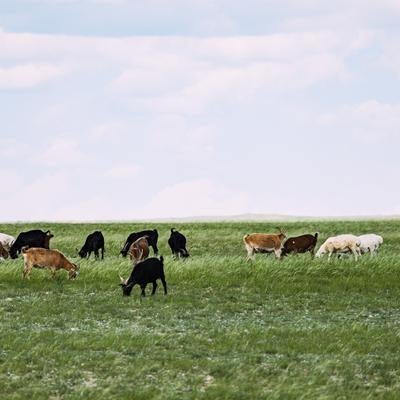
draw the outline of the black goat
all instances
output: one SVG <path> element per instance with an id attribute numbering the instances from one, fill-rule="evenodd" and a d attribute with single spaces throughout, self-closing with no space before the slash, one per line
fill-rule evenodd
<path id="1" fill-rule="evenodd" d="M 187 241 L 185 236 L 179 232 L 172 228 L 170 237 L 168 241 L 168 243 L 171 249 L 173 255 L 183 257 L 187 257 L 190 255 L 189 254 L 186 248 L 186 243 Z"/>
<path id="2" fill-rule="evenodd" d="M 50 230 L 44 232 L 41 230 L 31 230 L 26 232 L 21 232 L 13 243 L 10 249 L 9 253 L 11 258 L 14 259 L 18 257 L 18 255 L 21 251 L 22 247 L 29 246 L 27 247 L 32 247 L 49 249 L 49 241 L 53 236 L 50 232 Z"/>
<path id="3" fill-rule="evenodd" d="M 95 258 L 99 258 L 99 250 L 101 250 L 101 258 L 104 259 L 104 237 L 101 231 L 95 231 L 87 236 L 86 240 L 83 246 L 79 252 L 80 253 L 78 253 L 81 258 L 85 258 L 85 257 L 89 258 L 92 252 L 94 252 Z"/>
<path id="4" fill-rule="evenodd" d="M 154 295 L 156 291 L 157 285 L 156 280 L 160 278 L 164 288 L 165 296 L 167 293 L 167 286 L 164 273 L 163 257 L 161 255 L 160 259 L 156 258 L 149 258 L 135 265 L 128 280 L 125 280 L 120 276 L 121 281 L 120 286 L 122 287 L 123 295 L 126 296 L 130 296 L 133 288 L 137 283 L 141 288 L 141 296 L 145 297 L 145 289 L 148 283 L 153 283 L 152 295 Z"/>

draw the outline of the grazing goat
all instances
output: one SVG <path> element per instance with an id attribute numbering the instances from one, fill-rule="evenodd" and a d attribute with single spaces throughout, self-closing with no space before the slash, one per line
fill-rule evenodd
<path id="1" fill-rule="evenodd" d="M 8 258 L 9 254 L 7 250 L 4 247 L 0 241 L 0 261 L 4 261 L 3 260 Z"/>
<path id="2" fill-rule="evenodd" d="M 131 244 L 138 239 L 144 236 L 148 236 L 148 244 L 153 248 L 154 254 L 158 253 L 157 243 L 158 239 L 158 232 L 155 228 L 154 230 L 148 230 L 137 232 L 131 233 L 126 240 L 125 244 L 120 252 L 125 258 L 129 250 Z"/>
<path id="3" fill-rule="evenodd" d="M 187 241 L 185 236 L 179 232 L 174 229 L 176 228 L 172 228 L 170 237 L 168 241 L 168 243 L 171 249 L 173 255 L 177 257 L 189 257 L 189 254 L 186 248 L 186 243 Z"/>
<path id="4" fill-rule="evenodd" d="M 51 270 L 53 277 L 54 277 L 57 270 L 62 269 L 66 270 L 69 275 L 69 279 L 74 279 L 77 275 L 79 270 L 79 266 L 70 262 L 62 253 L 56 250 L 51 250 L 40 248 L 27 248 L 25 245 L 22 250 L 24 261 L 24 265 L 23 276 L 28 278 L 32 268 L 48 268 Z"/>
<path id="5" fill-rule="evenodd" d="M 9 253 L 11 247 L 15 239 L 14 237 L 3 233 L 0 233 L 0 242 L 5 250 Z"/>
<path id="6" fill-rule="evenodd" d="M 49 249 L 49 241 L 53 236 L 48 229 L 48 231 L 44 232 L 41 230 L 33 230 L 25 232 L 21 232 L 13 243 L 10 249 L 10 254 L 11 258 L 15 259 L 21 251 L 22 247 L 29 246 L 27 247 L 32 247 Z"/>
<path id="7" fill-rule="evenodd" d="M 383 243 L 383 237 L 375 234 L 365 234 L 357 237 L 360 242 L 360 250 L 362 254 L 369 252 L 371 254 L 378 250 L 379 246 Z"/>
<path id="8" fill-rule="evenodd" d="M 78 253 L 81 258 L 85 258 L 85 257 L 89 258 L 92 252 L 94 252 L 95 259 L 99 259 L 99 250 L 101 250 L 101 258 L 104 259 L 104 237 L 101 231 L 96 231 L 88 235 L 83 246 L 79 252 Z"/>
<path id="9" fill-rule="evenodd" d="M 294 254 L 301 253 L 310 252 L 313 257 L 315 248 L 318 238 L 318 233 L 313 234 L 315 235 L 310 234 L 306 234 L 295 237 L 291 237 L 286 240 L 283 245 L 282 250 L 282 256 L 289 255 L 287 254 L 294 253 Z"/>
<path id="10" fill-rule="evenodd" d="M 133 242 L 129 248 L 128 253 L 129 256 L 131 260 L 135 264 L 136 264 L 148 258 L 150 250 L 149 249 L 148 241 L 147 236 L 145 236 L 138 239 L 134 242 Z"/>
<path id="11" fill-rule="evenodd" d="M 286 235 L 282 229 L 279 229 L 279 234 L 270 234 L 258 233 L 248 234 L 243 237 L 243 239 L 247 252 L 247 260 L 253 258 L 256 252 L 269 252 L 274 251 L 276 258 L 280 259 L 282 248 L 282 243 L 286 236 Z"/>
<path id="12" fill-rule="evenodd" d="M 332 253 L 341 253 L 352 252 L 357 261 L 357 257 L 361 255 L 360 250 L 360 241 L 357 236 L 350 234 L 344 234 L 328 238 L 321 246 L 316 254 L 316 257 L 320 257 L 328 252 L 328 257 L 330 260 Z"/>
<path id="13" fill-rule="evenodd" d="M 155 294 L 157 286 L 156 280 L 160 278 L 164 288 L 165 296 L 167 293 L 167 286 L 165 278 L 163 261 L 163 257 L 161 255 L 160 259 L 156 258 L 149 258 L 139 263 L 134 266 L 129 279 L 124 279 L 120 277 L 122 290 L 124 296 L 130 296 L 133 288 L 137 283 L 141 288 L 141 296 L 145 298 L 145 289 L 148 283 L 152 283 L 153 285 L 151 296 Z"/>

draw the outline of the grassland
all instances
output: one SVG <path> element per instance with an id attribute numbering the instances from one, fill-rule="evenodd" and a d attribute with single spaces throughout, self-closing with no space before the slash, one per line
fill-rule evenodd
<path id="1" fill-rule="evenodd" d="M 400 221 L 322 221 L 283 223 L 290 235 L 320 231 L 319 245 L 329 235 L 346 232 L 358 234 L 372 232 L 381 234 L 385 241 L 378 256 L 363 256 L 357 263 L 351 258 L 337 260 L 313 259 L 308 255 L 293 256 L 277 262 L 272 256 L 258 255 L 254 263 L 246 263 L 242 237 L 246 232 L 274 230 L 275 223 L 199 223 L 175 224 L 188 238 L 191 257 L 186 261 L 173 260 L 167 247 L 170 224 L 0 224 L 0 232 L 14 234 L 32 228 L 51 229 L 55 235 L 51 245 L 81 264 L 81 271 L 77 280 L 69 281 L 63 271 L 53 280 L 48 271 L 33 270 L 30 281 L 22 280 L 22 259 L 0 263 L 0 399 L 315 399 L 400 398 Z M 130 298 L 122 298 L 118 275 L 128 276 L 131 269 L 128 260 L 117 256 L 127 233 L 147 227 L 157 227 L 160 233 L 160 254 L 164 254 L 169 294 L 165 297 L 159 287 L 156 296 L 140 300 L 137 286 Z M 102 229 L 106 239 L 106 257 L 104 261 L 78 260 L 76 249 L 94 229 Z"/>

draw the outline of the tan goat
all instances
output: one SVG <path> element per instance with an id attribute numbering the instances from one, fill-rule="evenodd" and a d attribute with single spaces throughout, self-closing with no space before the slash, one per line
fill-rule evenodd
<path id="1" fill-rule="evenodd" d="M 24 247 L 22 251 L 24 259 L 24 265 L 23 276 L 28 278 L 32 268 L 48 268 L 51 270 L 53 277 L 54 277 L 57 270 L 62 269 L 66 270 L 69 275 L 69 279 L 74 279 L 77 275 L 79 270 L 79 266 L 70 262 L 62 253 L 56 250 L 51 250 L 40 248 L 28 248 Z"/>
<path id="2" fill-rule="evenodd" d="M 131 260 L 135 264 L 139 263 L 141 261 L 145 260 L 149 255 L 149 247 L 148 243 L 147 236 L 145 236 L 138 239 L 131 244 L 128 251 L 129 256 Z"/>
<path id="3" fill-rule="evenodd" d="M 270 234 L 258 233 L 248 234 L 243 237 L 243 239 L 247 252 L 247 260 L 253 258 L 256 252 L 274 252 L 276 257 L 278 260 L 281 256 L 283 241 L 286 237 L 286 235 L 282 229 L 279 229 L 279 234 Z"/>

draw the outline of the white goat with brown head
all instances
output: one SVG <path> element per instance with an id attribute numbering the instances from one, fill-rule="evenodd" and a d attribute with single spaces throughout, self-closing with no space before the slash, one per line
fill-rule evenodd
<path id="1" fill-rule="evenodd" d="M 278 228 L 279 234 L 273 234 L 255 233 L 244 235 L 243 239 L 247 252 L 247 260 L 253 258 L 255 253 L 260 252 L 274 252 L 276 257 L 278 260 L 281 256 L 283 241 L 286 237 L 286 233 L 282 228 Z"/>

